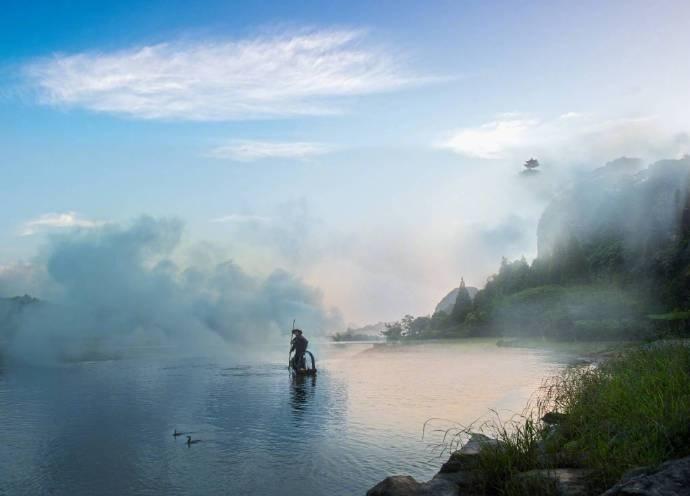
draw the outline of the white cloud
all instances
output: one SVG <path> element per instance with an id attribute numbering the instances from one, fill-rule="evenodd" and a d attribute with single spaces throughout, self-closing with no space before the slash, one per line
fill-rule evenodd
<path id="1" fill-rule="evenodd" d="M 514 118 L 507 116 L 506 120 L 493 121 L 474 128 L 465 128 L 454 131 L 436 145 L 440 148 L 447 149 L 460 154 L 486 159 L 504 158 L 506 150 L 521 145 L 528 136 L 529 130 L 539 123 L 537 121 Z"/>
<path id="2" fill-rule="evenodd" d="M 437 148 L 446 149 L 461 155 L 484 159 L 498 159 L 521 160 L 534 156 L 573 163 L 586 162 L 596 165 L 623 155 L 634 156 L 649 160 L 678 156 L 688 152 L 688 146 L 661 121 L 655 117 L 608 118 L 587 114 L 569 112 L 550 119 L 526 117 L 515 114 L 503 115 L 496 120 L 477 126 L 458 129 L 449 133 L 435 144 Z"/>
<path id="3" fill-rule="evenodd" d="M 29 236 L 35 234 L 40 231 L 47 229 L 81 228 L 88 229 L 98 227 L 103 225 L 104 221 L 97 221 L 84 218 L 75 212 L 66 212 L 62 213 L 50 213 L 44 214 L 35 219 L 30 220 L 24 223 L 21 232 L 21 236 Z"/>
<path id="4" fill-rule="evenodd" d="M 257 223 L 264 224 L 269 223 L 273 220 L 270 217 L 258 215 L 250 214 L 240 214 L 234 213 L 212 219 L 210 222 L 217 223 L 239 224 L 246 223 Z"/>
<path id="5" fill-rule="evenodd" d="M 287 159 L 303 159 L 312 156 L 328 153 L 332 149 L 328 146 L 320 143 L 306 142 L 274 142 L 252 141 L 235 141 L 230 144 L 216 147 L 209 151 L 208 155 L 214 158 L 235 160 L 238 161 L 251 161 L 276 158 Z"/>
<path id="6" fill-rule="evenodd" d="M 382 49 L 365 45 L 363 33 L 355 30 L 317 30 L 228 41 L 184 42 L 164 43 L 104 53 L 59 54 L 32 62 L 25 67 L 25 73 L 31 83 L 37 87 L 43 103 L 74 107 L 147 119 L 210 120 L 237 120 L 283 116 L 323 114 L 339 112 L 334 98 L 393 90 L 422 80 L 403 72 L 397 59 Z"/>

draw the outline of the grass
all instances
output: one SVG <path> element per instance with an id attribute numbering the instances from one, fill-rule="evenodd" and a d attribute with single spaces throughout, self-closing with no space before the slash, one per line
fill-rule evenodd
<path id="1" fill-rule="evenodd" d="M 582 466 L 594 469 L 598 481 L 602 487 L 612 484 L 628 469 L 643 466 L 656 465 L 668 459 L 690 454 L 690 350 L 688 346 L 676 343 L 650 345 L 638 350 L 628 352 L 603 364 L 599 368 L 569 371 L 555 387 L 553 399 L 555 407 L 569 416 L 562 426 L 561 448 L 579 456 Z"/>
<path id="2" fill-rule="evenodd" d="M 459 426 L 448 431 L 444 442 L 454 450 L 472 432 L 479 431 L 502 441 L 500 447 L 487 446 L 481 451 L 475 474 L 476 493 L 512 496 L 539 495 L 548 496 L 556 494 L 556 486 L 552 478 L 516 478 L 519 473 L 534 469 L 554 469 L 560 467 L 591 469 L 589 480 L 591 494 L 599 494 L 615 483 L 626 470 L 643 466 L 655 466 L 669 459 L 690 455 L 690 347 L 676 343 L 654 344 L 626 351 L 596 367 L 583 367 L 570 369 L 560 376 L 546 381 L 524 413 L 504 421 L 495 412 L 489 420 L 467 427 Z M 546 411 L 556 411 L 567 415 L 557 428 L 547 426 L 540 419 Z"/>

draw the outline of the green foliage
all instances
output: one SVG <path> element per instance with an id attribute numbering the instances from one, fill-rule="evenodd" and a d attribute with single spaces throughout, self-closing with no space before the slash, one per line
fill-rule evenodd
<path id="1" fill-rule="evenodd" d="M 459 324 L 464 322 L 466 317 L 472 310 L 472 300 L 468 291 L 465 285 L 464 279 L 461 278 L 461 282 L 458 291 L 453 309 L 451 315 L 452 322 Z"/>
<path id="2" fill-rule="evenodd" d="M 672 321 L 683 321 L 690 320 L 690 311 L 675 311 L 662 314 L 652 314 L 648 316 L 651 320 Z"/>
<path id="3" fill-rule="evenodd" d="M 504 421 L 496 414 L 482 424 L 454 429 L 448 437 L 451 447 L 459 437 L 466 438 L 469 432 L 479 430 L 502 442 L 498 445 L 487 444 L 481 451 L 476 472 L 474 493 L 505 496 L 556 495 L 556 484 L 548 477 L 525 478 L 517 474 L 536 469 L 548 471 L 560 467 L 577 467 L 591 470 L 588 493 L 599 494 L 612 485 L 628 470 L 643 466 L 655 466 L 669 459 L 690 455 L 690 347 L 673 343 L 657 343 L 622 353 L 597 367 L 573 368 L 545 383 L 523 414 Z M 555 427 L 546 425 L 540 420 L 546 411 L 560 412 L 560 424 Z"/>
<path id="4" fill-rule="evenodd" d="M 616 481 L 623 472 L 634 467 L 656 465 L 670 458 L 690 455 L 690 347 L 671 344 L 649 346 L 628 353 L 607 362 L 597 368 L 574 370 L 564 377 L 554 397 L 556 406 L 568 416 L 562 427 L 565 434 L 564 444 L 576 442 L 577 450 L 584 465 L 595 470 L 602 489 Z"/>
<path id="5" fill-rule="evenodd" d="M 382 333 L 388 340 L 399 340 L 403 338 L 411 339 L 424 337 L 430 330 L 432 321 L 431 317 L 425 316 L 416 318 L 408 314 L 403 317 L 400 321 L 385 324 L 386 328 Z"/>
<path id="6" fill-rule="evenodd" d="M 665 227 L 657 220 L 644 221 L 644 235 L 634 236 L 621 225 L 602 222 L 598 224 L 595 216 L 587 221 L 593 224 L 587 235 L 580 239 L 572 233 L 553 244 L 549 253 L 529 263 L 523 258 L 512 261 L 503 258 L 498 272 L 488 279 L 484 288 L 472 299 L 462 283 L 450 316 L 440 312 L 412 326 L 400 321 L 401 330 L 389 333 L 394 339 L 506 335 L 535 336 L 560 340 L 611 339 L 638 339 L 652 336 L 690 336 L 690 319 L 645 318 L 646 314 L 656 314 L 673 309 L 690 309 L 690 195 L 686 195 L 684 203 L 679 192 L 674 196 L 679 221 Z M 621 197 L 608 207 L 624 212 L 630 198 Z"/>
<path id="7" fill-rule="evenodd" d="M 388 340 L 399 340 L 403 335 L 403 328 L 400 321 L 389 323 L 385 323 L 386 330 L 382 331 L 382 335 Z"/>
<path id="8" fill-rule="evenodd" d="M 507 494 L 512 496 L 525 495 L 557 495 L 553 481 L 533 478 L 523 481 L 518 480 L 517 474 L 540 467 L 538 446 L 542 438 L 542 433 L 539 421 L 534 415 L 520 416 L 505 422 L 496 414 L 493 420 L 483 426 L 490 432 L 492 437 L 502 442 L 498 445 L 487 445 L 480 452 L 477 475 L 475 482 L 475 486 L 477 494 Z"/>
<path id="9" fill-rule="evenodd" d="M 585 285 L 565 287 L 552 285 L 531 288 L 494 300 L 491 312 L 491 319 L 501 332 L 506 335 L 536 335 L 547 338 L 575 340 L 602 340 L 639 338 L 644 331 L 641 324 L 644 307 L 634 293 L 624 291 L 615 287 Z"/>

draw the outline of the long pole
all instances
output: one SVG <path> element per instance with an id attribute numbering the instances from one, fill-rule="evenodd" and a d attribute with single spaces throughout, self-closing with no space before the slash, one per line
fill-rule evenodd
<path id="1" fill-rule="evenodd" d="M 292 330 L 296 329 L 295 328 L 295 325 L 296 319 L 293 319 L 292 329 L 290 335 L 290 348 L 292 345 Z M 290 363 L 291 355 L 291 351 L 289 351 L 288 360 L 288 368 L 290 371 Z"/>

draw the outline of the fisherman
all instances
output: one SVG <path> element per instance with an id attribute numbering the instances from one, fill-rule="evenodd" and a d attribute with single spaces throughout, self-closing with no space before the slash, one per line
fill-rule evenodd
<path id="1" fill-rule="evenodd" d="M 293 337 L 291 340 L 291 347 L 290 351 L 295 353 L 293 358 L 292 365 L 295 370 L 300 370 L 298 369 L 304 368 L 303 362 L 305 353 L 307 349 L 308 344 L 308 340 L 303 336 L 302 330 L 298 329 L 293 329 L 292 332 Z"/>

